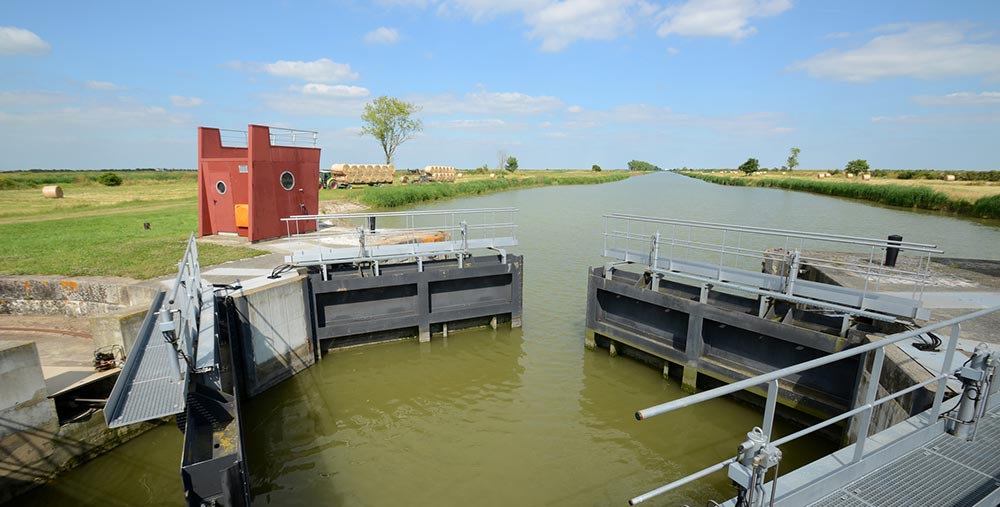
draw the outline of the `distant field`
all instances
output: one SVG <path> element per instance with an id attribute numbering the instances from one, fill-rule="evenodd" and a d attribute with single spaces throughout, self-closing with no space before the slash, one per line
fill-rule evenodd
<path id="1" fill-rule="evenodd" d="M 982 181 L 947 181 L 936 179 L 899 179 L 888 177 L 874 177 L 870 180 L 863 182 L 863 184 L 888 185 L 896 185 L 908 187 L 926 187 L 943 193 L 954 199 L 963 199 L 969 201 L 974 201 L 981 198 L 1000 194 L 1000 182 Z M 797 178 L 818 180 L 817 175 L 820 171 L 789 171 L 782 177 L 781 173 L 753 176 L 750 178 Z M 859 183 L 858 178 L 847 178 L 843 172 L 823 179 L 824 182 L 836 182 Z"/>
<path id="2" fill-rule="evenodd" d="M 772 172 L 750 176 L 735 174 L 731 171 L 681 171 L 684 175 L 723 185 L 769 187 L 865 200 L 893 206 L 949 212 L 981 218 L 1000 218 L 1000 182 L 990 181 L 947 181 L 935 179 L 895 179 L 888 177 L 875 177 L 867 181 L 847 177 L 842 173 L 824 178 L 817 178 L 818 171 L 804 171 Z"/>
<path id="3" fill-rule="evenodd" d="M 0 275 L 121 276 L 140 279 L 154 278 L 174 272 L 189 234 L 197 229 L 197 174 L 193 171 L 114 171 L 123 178 L 122 186 L 108 187 L 95 182 L 100 172 L 51 171 L 39 172 L 0 173 L 0 254 Z M 464 175 L 459 183 L 431 183 L 354 188 L 347 190 L 320 190 L 320 201 L 362 202 L 374 207 L 391 207 L 423 201 L 543 185 L 597 183 L 627 178 L 636 173 L 576 171 L 521 171 L 495 179 L 485 175 Z M 199 252 L 203 266 L 260 255 L 267 252 L 249 247 L 231 247 L 201 242 Z M 58 184 L 64 191 L 63 199 L 50 199 L 42 196 L 42 185 Z M 151 223 L 151 230 L 144 230 L 143 222 Z"/>

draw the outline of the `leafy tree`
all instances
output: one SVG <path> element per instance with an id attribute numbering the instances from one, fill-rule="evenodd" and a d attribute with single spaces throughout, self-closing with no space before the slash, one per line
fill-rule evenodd
<path id="1" fill-rule="evenodd" d="M 509 172 L 515 172 L 518 168 L 518 160 L 512 156 L 507 158 L 506 162 L 503 167 Z"/>
<path id="2" fill-rule="evenodd" d="M 792 147 L 790 150 L 790 155 L 787 160 L 787 168 L 790 170 L 794 170 L 799 164 L 797 157 L 800 153 L 800 149 L 796 147 Z"/>
<path id="3" fill-rule="evenodd" d="M 381 145 L 385 154 L 386 164 L 390 164 L 393 156 L 400 144 L 412 138 L 413 134 L 422 130 L 423 125 L 421 120 L 413 117 L 420 109 L 418 106 L 398 99 L 385 96 L 380 96 L 364 106 L 364 111 L 361 117 L 363 124 L 360 135 L 369 135 L 375 138 Z"/>
<path id="4" fill-rule="evenodd" d="M 602 169 L 598 164 L 594 164 L 593 166 L 592 164 L 592 171 L 597 172 L 603 171 L 602 170 Z"/>
<path id="5" fill-rule="evenodd" d="M 868 162 L 862 159 L 857 159 L 851 161 L 846 164 L 845 170 L 849 172 L 858 173 L 868 172 L 870 168 Z"/>
<path id="6" fill-rule="evenodd" d="M 738 169 L 747 175 L 750 175 L 758 171 L 759 167 L 759 163 L 758 159 L 752 158 L 748 158 L 747 161 L 740 165 Z"/>
<path id="7" fill-rule="evenodd" d="M 663 169 L 650 163 L 636 160 L 631 160 L 633 161 L 628 162 L 628 169 L 631 171 L 659 171 Z"/>

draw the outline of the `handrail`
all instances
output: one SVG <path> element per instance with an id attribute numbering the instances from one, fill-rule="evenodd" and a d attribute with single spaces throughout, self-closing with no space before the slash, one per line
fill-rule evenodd
<path id="1" fill-rule="evenodd" d="M 683 398 L 637 411 L 634 416 L 640 421 L 734 393 L 746 389 L 768 383 L 768 394 L 763 424 L 765 436 L 770 439 L 779 380 L 788 376 L 872 351 L 876 353 L 864 403 L 847 412 L 815 424 L 797 432 L 771 442 L 773 446 L 779 446 L 851 417 L 866 413 L 858 432 L 853 462 L 859 461 L 862 456 L 874 407 L 936 382 L 938 384 L 931 410 L 930 425 L 940 414 L 946 381 L 951 372 L 952 362 L 957 346 L 961 323 L 999 311 L 1000 305 L 966 314 L 917 329 L 890 335 L 881 340 L 780 369 Z M 876 399 L 877 389 L 887 346 L 931 332 L 948 327 L 952 330 L 940 372 L 929 379 L 907 388 Z M 633 505 L 671 490 L 723 468 L 734 460 L 730 458 L 682 478 L 631 499 L 628 504 Z"/>
<path id="2" fill-rule="evenodd" d="M 296 221 L 316 219 L 321 220 L 335 218 L 389 217 L 412 216 L 444 215 L 457 214 L 509 213 L 518 211 L 517 208 L 509 207 L 504 207 L 500 208 L 479 208 L 447 210 L 423 210 L 388 212 L 366 212 L 348 213 L 305 215 L 293 215 L 285 218 L 281 218 L 282 221 Z"/>
<path id="3" fill-rule="evenodd" d="M 958 324 L 962 322 L 983 316 L 1000 310 L 1000 305 L 980 310 L 921 328 L 887 336 L 885 339 L 852 348 L 774 371 L 669 402 L 637 411 L 635 415 L 638 420 L 646 419 L 692 405 L 730 394 L 774 380 L 851 357 L 927 333 Z"/>
<path id="4" fill-rule="evenodd" d="M 715 223 L 662 218 L 618 213 L 612 213 L 605 216 L 610 218 L 633 220 L 641 222 L 688 226 L 717 230 L 726 230 L 748 232 L 768 235 L 792 237 L 868 246 L 891 247 L 927 253 L 944 253 L 935 245 L 909 242 L 905 241 L 895 241 L 833 234 L 827 233 L 799 231 Z"/>

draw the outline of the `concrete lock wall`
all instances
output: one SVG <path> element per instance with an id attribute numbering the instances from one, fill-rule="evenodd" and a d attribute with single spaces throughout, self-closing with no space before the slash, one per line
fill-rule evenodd
<path id="1" fill-rule="evenodd" d="M 254 396 L 314 364 L 314 352 L 307 306 L 307 282 L 305 274 L 291 277 L 234 295 L 234 300 L 240 321 L 245 352 L 244 359 L 247 395 Z"/>
<path id="2" fill-rule="evenodd" d="M 49 399 L 35 342 L 0 341 L 0 504 L 52 479 L 59 473 L 86 461 L 152 428 L 156 424 L 146 423 L 110 430 L 106 427 L 102 411 L 98 410 L 89 417 L 60 427 L 54 401 Z"/>
<path id="3" fill-rule="evenodd" d="M 113 314 L 131 307 L 148 306 L 156 292 L 153 288 L 137 285 L 133 281 L 126 279 L 92 278 L 73 278 L 29 276 L 0 277 L 0 313 L 19 315 L 34 314 L 78 316 L 88 316 Z"/>

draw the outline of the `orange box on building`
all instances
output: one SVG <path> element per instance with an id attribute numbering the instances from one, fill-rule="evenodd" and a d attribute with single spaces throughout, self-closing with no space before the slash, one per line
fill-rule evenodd
<path id="1" fill-rule="evenodd" d="M 250 125 L 245 133 L 202 127 L 198 129 L 199 236 L 231 233 L 246 237 L 252 242 L 283 236 L 288 232 L 282 219 L 294 215 L 318 214 L 318 187 L 320 148 L 315 147 L 316 133 L 283 129 L 272 129 L 266 126 Z M 310 232 L 315 230 L 315 223 L 299 222 L 297 232 Z M 236 139 L 226 139 L 232 146 L 223 145 L 223 131 L 230 137 L 235 133 Z"/>

